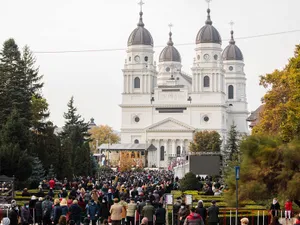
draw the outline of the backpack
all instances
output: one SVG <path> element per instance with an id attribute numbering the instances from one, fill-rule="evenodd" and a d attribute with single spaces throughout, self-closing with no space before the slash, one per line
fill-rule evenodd
<path id="1" fill-rule="evenodd" d="M 43 213 L 43 218 L 50 218 L 52 209 L 52 204 L 49 200 L 47 203 L 46 201 L 44 206 Z"/>

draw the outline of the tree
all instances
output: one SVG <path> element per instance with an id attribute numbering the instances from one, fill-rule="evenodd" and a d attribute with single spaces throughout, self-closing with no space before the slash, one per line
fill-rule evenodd
<path id="1" fill-rule="evenodd" d="M 199 131 L 201 132 L 196 132 L 194 136 L 193 141 L 190 145 L 190 151 L 193 152 L 220 152 L 222 141 L 221 141 L 219 133 L 215 131 Z"/>
<path id="2" fill-rule="evenodd" d="M 49 181 L 51 178 L 55 178 L 56 176 L 55 171 L 53 165 L 54 164 L 51 164 L 48 171 L 47 178 Z"/>
<path id="3" fill-rule="evenodd" d="M 91 148 L 94 151 L 92 152 L 97 152 L 97 151 L 96 147 L 98 143 L 98 147 L 99 146 L 104 143 L 111 143 L 109 144 L 117 143 L 120 141 L 120 137 L 116 134 L 114 133 L 113 128 L 107 125 L 99 125 L 101 126 L 97 126 L 90 129 L 89 132 L 91 135 L 92 142 L 90 142 Z"/>
<path id="4" fill-rule="evenodd" d="M 44 180 L 45 175 L 45 171 L 41 162 L 39 158 L 37 157 L 33 157 L 32 164 L 32 173 L 29 179 L 30 184 L 31 188 L 37 188 L 39 184 L 42 180 Z"/>
<path id="5" fill-rule="evenodd" d="M 278 196 L 283 199 L 289 198 L 293 200 L 299 200 L 300 191 L 296 184 L 296 183 L 300 181 L 300 154 L 299 156 L 300 141 L 296 140 L 287 144 L 277 138 L 259 135 L 251 135 L 241 142 L 240 149 L 242 154 L 240 166 L 241 170 L 240 172 L 239 191 L 239 197 L 240 201 L 247 200 L 252 200 L 258 202 L 263 200 L 270 199 L 274 196 Z M 229 188 L 229 192 L 226 194 L 228 199 L 234 199 L 235 191 L 235 185 L 234 168 L 233 166 L 227 171 L 226 178 L 226 182 Z"/>
<path id="6" fill-rule="evenodd" d="M 17 179 L 22 181 L 27 179 L 31 173 L 31 159 L 28 153 L 27 148 L 29 148 L 30 132 L 27 128 L 23 123 L 17 110 L 18 109 L 14 109 L 11 114 L 8 118 L 5 124 L 0 131 L 0 169 L 1 173 L 6 175 L 11 176 L 15 175 Z"/>
<path id="7" fill-rule="evenodd" d="M 300 95 L 300 45 L 297 45 L 295 50 L 294 57 L 291 58 L 283 70 L 276 70 L 272 73 L 260 77 L 260 85 L 268 89 L 267 93 L 263 96 L 264 109 L 260 116 L 260 122 L 253 128 L 253 133 L 262 135 L 264 134 L 273 135 L 277 135 L 285 142 L 289 142 L 295 137 L 300 138 L 300 107 L 299 103 Z"/>
<path id="8" fill-rule="evenodd" d="M 199 182 L 196 176 L 196 175 L 191 172 L 190 172 L 186 174 L 185 175 L 180 181 L 180 188 L 182 191 L 193 190 L 197 190 L 199 186 Z"/>
<path id="9" fill-rule="evenodd" d="M 236 129 L 236 125 L 234 124 L 232 124 L 229 132 L 227 141 L 226 146 L 226 150 L 225 148 L 227 155 L 228 153 L 228 159 L 229 161 L 238 160 L 239 146 L 239 135 Z"/>
<path id="10" fill-rule="evenodd" d="M 90 175 L 89 172 L 91 172 L 91 160 L 90 156 L 91 154 L 89 145 L 90 139 L 90 135 L 88 132 L 89 124 L 85 122 L 77 112 L 77 109 L 74 105 L 74 100 L 73 96 L 68 103 L 68 112 L 63 114 L 66 120 L 65 125 L 62 132 L 60 133 L 60 137 L 62 145 L 60 153 L 59 161 L 64 160 L 58 166 L 58 171 L 59 176 L 64 176 L 69 178 L 73 175 L 84 175 L 82 176 Z"/>

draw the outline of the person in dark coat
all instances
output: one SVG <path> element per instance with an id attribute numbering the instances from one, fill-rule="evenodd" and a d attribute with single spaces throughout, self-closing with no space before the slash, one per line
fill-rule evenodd
<path id="1" fill-rule="evenodd" d="M 105 198 L 104 199 L 103 197 L 102 202 L 99 206 L 99 214 L 101 223 L 103 223 L 104 220 L 108 220 L 109 216 L 110 216 L 109 207 L 107 202 Z"/>
<path id="2" fill-rule="evenodd" d="M 59 199 L 55 199 L 54 203 L 54 207 L 53 207 L 51 219 L 54 224 L 58 224 L 59 219 L 62 214 L 62 208 L 61 208 Z"/>
<path id="3" fill-rule="evenodd" d="M 54 193 L 52 188 L 51 187 L 47 195 L 52 199 L 53 199 L 55 194 Z"/>
<path id="4" fill-rule="evenodd" d="M 80 225 L 81 219 L 81 214 L 82 210 L 80 206 L 78 205 L 78 201 L 76 200 L 74 200 L 72 205 L 71 205 L 69 209 L 70 215 L 69 219 L 75 221 L 76 225 Z"/>
<path id="5" fill-rule="evenodd" d="M 42 202 L 43 219 L 43 225 L 51 225 L 51 218 L 52 206 L 52 202 L 50 201 L 50 197 L 48 196 L 47 195 L 45 201 Z"/>
<path id="6" fill-rule="evenodd" d="M 92 221 L 92 225 L 96 225 L 96 223 L 98 219 L 99 212 L 99 208 L 97 204 L 95 203 L 93 199 L 92 199 L 88 205 L 87 208 L 87 215 L 89 219 L 90 220 Z"/>
<path id="7" fill-rule="evenodd" d="M 219 212 L 219 208 L 220 207 L 216 206 L 216 202 L 214 199 L 212 202 L 212 206 L 208 208 L 208 224 L 211 225 L 217 225 L 219 222 L 219 216 L 218 218 Z"/>
<path id="8" fill-rule="evenodd" d="M 146 217 L 148 220 L 148 225 L 153 225 L 153 217 L 155 213 L 155 209 L 153 205 L 152 206 L 150 200 L 148 200 L 147 199 L 146 204 L 143 208 L 142 211 L 141 215 L 142 213 L 142 217 Z"/>
<path id="9" fill-rule="evenodd" d="M 271 213 L 273 217 L 276 216 L 280 215 L 279 214 L 280 208 L 280 206 L 277 199 L 275 198 L 274 198 L 272 203 L 270 207 Z"/>
<path id="10" fill-rule="evenodd" d="M 173 207 L 173 220 L 174 224 L 178 224 L 179 219 L 178 214 L 179 211 L 181 206 L 181 199 L 182 198 L 178 197 Z"/>
<path id="11" fill-rule="evenodd" d="M 204 209 L 203 202 L 202 200 L 199 200 L 198 205 L 196 209 L 196 213 L 200 215 L 202 218 L 205 225 L 206 223 L 207 211 L 205 207 Z"/>
<path id="12" fill-rule="evenodd" d="M 21 224 L 24 225 L 28 225 L 30 220 L 31 220 L 30 212 L 29 208 L 29 204 L 27 203 L 25 203 L 23 207 L 21 209 Z"/>
<path id="13" fill-rule="evenodd" d="M 43 199 L 40 197 L 36 203 L 35 206 L 35 213 L 36 221 L 34 221 L 40 225 L 42 224 L 42 212 L 43 214 L 42 207 L 42 203 Z"/>
<path id="14" fill-rule="evenodd" d="M 32 195 L 29 193 L 27 188 L 24 188 L 22 193 L 22 197 L 28 197 Z"/>
<path id="15" fill-rule="evenodd" d="M 15 210 L 11 209 L 13 210 L 9 210 L 8 215 L 9 220 L 10 218 L 10 225 L 18 225 L 18 215 Z"/>
<path id="16" fill-rule="evenodd" d="M 31 220 L 29 222 L 30 224 L 34 222 L 35 224 L 36 220 L 36 213 L 34 212 L 36 201 L 37 203 L 37 199 L 36 196 L 33 195 L 30 200 L 29 203 L 29 207 L 31 216 Z"/>
<path id="17" fill-rule="evenodd" d="M 155 213 L 156 219 L 155 224 L 158 225 L 165 225 L 166 223 L 166 209 L 164 208 L 163 207 L 162 203 L 159 203 L 158 206 L 158 208 Z"/>

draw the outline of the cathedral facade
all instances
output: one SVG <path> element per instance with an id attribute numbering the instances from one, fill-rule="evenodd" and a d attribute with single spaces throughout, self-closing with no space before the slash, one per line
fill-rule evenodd
<path id="1" fill-rule="evenodd" d="M 237 126 L 237 130 L 242 133 L 248 133 L 247 119 L 248 115 L 246 93 L 246 77 L 244 71 L 243 55 L 240 49 L 236 46 L 233 35 L 231 30 L 231 39 L 227 47 L 223 51 L 221 36 L 212 23 L 210 15 L 210 9 L 208 9 L 206 22 L 196 35 L 195 50 L 194 60 L 190 75 L 182 71 L 181 56 L 174 44 L 171 31 L 166 47 L 160 52 L 158 64 L 154 61 L 155 57 L 153 49 L 154 45 L 152 35 L 145 27 L 143 20 L 143 14 L 141 9 L 139 23 L 128 38 L 127 51 L 123 73 L 123 84 L 122 102 L 120 106 L 122 110 L 121 143 L 135 145 L 154 146 L 155 150 L 148 151 L 145 155 L 148 167 L 166 168 L 174 158 L 189 153 L 189 143 L 193 140 L 193 136 L 196 131 L 213 130 L 219 133 L 224 143 L 230 128 L 233 123 Z"/>

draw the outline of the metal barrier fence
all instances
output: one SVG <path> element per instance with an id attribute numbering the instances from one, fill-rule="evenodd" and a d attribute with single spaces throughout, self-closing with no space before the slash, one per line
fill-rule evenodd
<path id="1" fill-rule="evenodd" d="M 230 209 L 226 208 L 228 209 L 220 209 L 219 214 L 219 225 L 241 225 L 240 220 L 245 217 L 249 219 L 249 225 L 268 225 L 271 223 L 272 217 L 271 212 L 268 210 L 252 210 L 240 209 L 238 210 L 234 209 Z M 299 214 L 300 212 L 300 211 L 293 211 L 291 215 L 291 219 L 287 218 L 287 220 L 286 221 L 285 215 L 285 211 L 283 210 L 279 210 L 278 213 L 279 220 L 282 225 L 294 225 L 295 221 L 295 216 Z M 174 220 L 174 215 L 172 215 L 172 222 L 168 220 L 168 225 L 179 225 L 179 223 L 175 218 Z M 206 219 L 206 224 L 208 224 L 208 219 Z"/>

